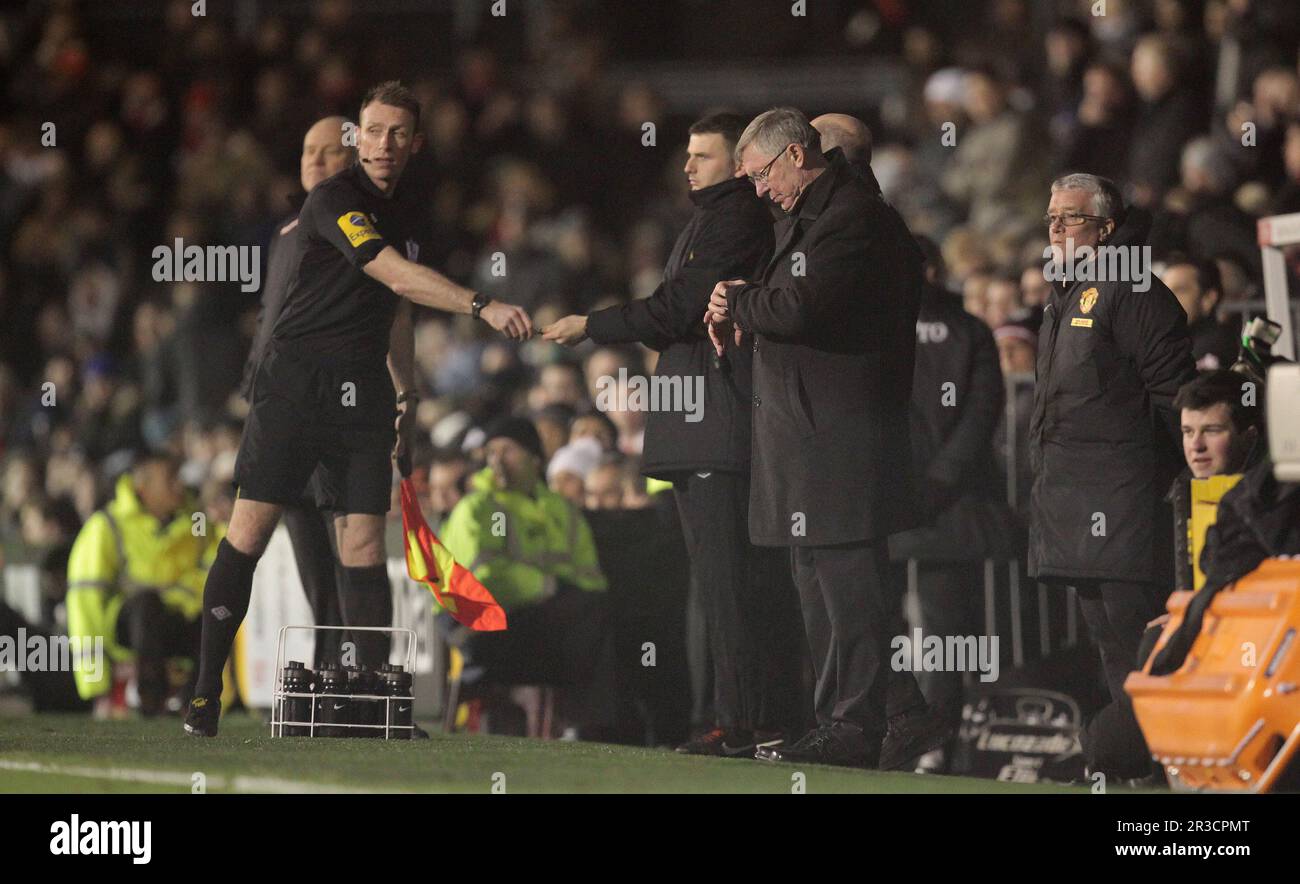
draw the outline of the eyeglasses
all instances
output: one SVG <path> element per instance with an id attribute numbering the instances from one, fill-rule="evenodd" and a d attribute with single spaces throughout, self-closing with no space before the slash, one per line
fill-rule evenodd
<path id="1" fill-rule="evenodd" d="M 1043 216 L 1043 222 L 1049 229 L 1055 227 L 1058 223 L 1067 228 L 1077 227 L 1090 220 L 1097 221 L 1109 220 L 1102 216 L 1075 213 L 1049 214 Z"/>
<path id="2" fill-rule="evenodd" d="M 747 176 L 751 183 L 759 183 L 763 182 L 767 179 L 771 168 L 777 160 L 781 158 L 793 143 L 787 145 L 762 168 L 758 173 Z"/>

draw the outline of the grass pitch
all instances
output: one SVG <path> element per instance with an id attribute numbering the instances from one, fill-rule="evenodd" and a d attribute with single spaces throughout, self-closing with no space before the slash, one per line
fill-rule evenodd
<path id="1" fill-rule="evenodd" d="M 795 771 L 804 773 L 806 793 L 1086 793 L 1088 789 L 1046 785 L 1018 785 L 979 779 L 863 771 L 816 765 L 796 767 L 747 760 L 688 757 L 661 749 L 495 737 L 434 734 L 430 740 L 390 741 L 367 739 L 273 739 L 263 720 L 236 713 L 224 719 L 217 739 L 201 739 L 184 736 L 178 718 L 99 722 L 80 716 L 0 717 L 0 793 L 47 793 L 189 792 L 200 772 L 207 792 L 339 792 L 490 793 L 497 782 L 509 793 L 717 793 L 790 794 Z"/>

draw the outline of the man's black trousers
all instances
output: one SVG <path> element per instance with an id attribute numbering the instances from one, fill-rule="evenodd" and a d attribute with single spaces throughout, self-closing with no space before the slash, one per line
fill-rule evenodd
<path id="1" fill-rule="evenodd" d="M 142 590 L 133 594 L 123 602 L 116 625 L 116 639 L 120 645 L 133 651 L 136 656 L 137 684 L 142 708 L 150 712 L 160 711 L 168 690 L 165 662 L 174 657 L 197 659 L 200 645 L 201 619 L 188 620 L 180 612 L 165 606 L 158 591 Z"/>
<path id="2" fill-rule="evenodd" d="M 1164 597 L 1153 583 L 1122 581 L 1074 581 L 1083 615 L 1094 643 L 1098 646 L 1107 684 L 1112 700 L 1123 702 L 1127 697 L 1122 684 L 1134 667 L 1140 643 L 1148 622 L 1164 612 Z"/>
<path id="3" fill-rule="evenodd" d="M 802 665 L 796 596 L 789 577 L 788 555 L 783 548 L 757 547 L 750 543 L 748 531 L 749 475 L 715 471 L 684 474 L 674 479 L 674 493 L 679 510 L 694 584 L 703 612 L 713 670 L 715 719 L 719 727 L 770 731 L 795 729 L 803 720 L 799 700 Z"/>
<path id="4" fill-rule="evenodd" d="M 798 589 L 808 642 L 817 679 L 814 702 L 818 726 L 845 725 L 861 729 L 870 741 L 882 740 L 890 717 L 925 707 L 925 701 L 911 671 L 893 671 L 890 665 L 891 639 L 904 628 L 896 583 L 892 580 L 886 538 L 857 543 L 822 547 L 793 547 L 791 552 L 794 581 Z"/>
<path id="5" fill-rule="evenodd" d="M 1082 738 L 1090 768 L 1123 777 L 1141 777 L 1150 772 L 1149 752 L 1134 713 L 1131 700 L 1123 689 L 1123 683 L 1129 674 L 1144 663 L 1145 656 L 1140 650 L 1148 622 L 1162 614 L 1167 593 L 1152 583 L 1119 581 L 1079 581 L 1074 583 L 1084 617 L 1094 642 L 1098 646 L 1111 700 L 1086 726 Z M 1148 656 L 1159 633 L 1156 629 L 1149 638 L 1145 650 Z"/>
<path id="6" fill-rule="evenodd" d="M 977 635 L 983 631 L 981 607 L 983 582 L 982 563 L 976 562 L 955 563 L 918 561 L 916 565 L 916 577 L 920 611 L 920 627 L 923 635 L 940 637 Z M 943 669 L 914 674 L 926 700 L 939 716 L 952 727 L 959 726 L 964 702 L 964 673 Z M 906 594 L 908 562 L 899 561 L 891 564 L 893 572 L 892 580 L 897 589 L 900 606 Z M 899 634 L 910 635 L 904 619 L 900 623 Z M 897 714 L 891 695 L 890 715 Z"/>

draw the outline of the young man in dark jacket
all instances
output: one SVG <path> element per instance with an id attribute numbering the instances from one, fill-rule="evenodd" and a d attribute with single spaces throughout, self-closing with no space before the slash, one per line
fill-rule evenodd
<path id="1" fill-rule="evenodd" d="M 638 342 L 661 352 L 652 383 L 679 384 L 681 390 L 700 390 L 692 411 L 662 402 L 647 415 L 643 473 L 673 482 L 697 591 L 701 593 L 714 677 L 716 727 L 678 748 L 689 754 L 752 756 L 758 742 L 768 742 L 792 724 L 799 674 L 798 617 L 785 554 L 751 545 L 748 536 L 750 449 L 751 351 L 734 345 L 718 356 L 710 345 L 702 319 L 714 284 L 720 279 L 756 275 L 767 262 L 773 247 L 772 217 L 745 177 L 737 177 L 733 149 L 746 121 L 735 114 L 715 114 L 691 126 L 685 167 L 695 211 L 671 252 L 660 287 L 649 297 L 582 316 L 566 316 L 544 330 L 545 339 L 573 346 L 589 337 L 600 344 Z"/>
<path id="2" fill-rule="evenodd" d="M 1180 413 L 1184 455 L 1187 466 L 1174 481 L 1167 495 L 1174 508 L 1175 589 L 1195 589 L 1188 528 L 1192 479 L 1244 473 L 1266 456 L 1259 426 L 1259 409 L 1250 403 L 1252 395 L 1263 396 L 1248 376 L 1225 369 L 1201 373 L 1179 390 L 1173 406 Z M 1124 779 L 1145 779 L 1152 771 L 1151 755 L 1128 696 L 1120 696 L 1099 711 L 1080 735 L 1088 770 Z M 1131 667 L 1136 670 L 1144 667 L 1169 615 L 1163 615 L 1148 624 Z M 1196 636 L 1200 626 L 1179 630 L 1181 639 Z M 1220 509 L 1220 522 L 1226 521 Z"/>

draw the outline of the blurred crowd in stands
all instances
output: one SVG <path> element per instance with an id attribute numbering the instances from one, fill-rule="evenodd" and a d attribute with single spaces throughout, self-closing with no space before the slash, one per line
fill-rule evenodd
<path id="1" fill-rule="evenodd" d="M 0 553 L 6 562 L 43 563 L 56 584 L 73 538 L 139 449 L 170 448 L 210 518 L 222 518 L 246 406 L 236 393 L 258 316 L 258 296 L 232 283 L 154 282 L 152 250 L 160 244 L 262 245 L 294 210 L 301 139 L 310 123 L 330 113 L 354 116 L 365 87 L 394 75 L 412 85 L 422 102 L 426 145 L 401 185 L 425 189 L 429 229 L 426 261 L 458 281 L 527 308 L 540 328 L 561 316 L 650 294 L 690 207 L 683 173 L 685 127 L 712 107 L 672 107 L 653 85 L 658 68 L 703 69 L 720 53 L 764 76 L 764 57 L 891 63 L 907 86 L 876 107 L 803 107 L 856 114 L 873 125 L 875 175 L 914 233 L 931 237 L 941 248 L 949 289 L 993 329 L 1018 416 L 996 436 L 1008 471 L 1020 474 L 1012 509 L 1021 509 L 1029 487 L 1023 425 L 1030 410 L 1037 330 L 1049 286 L 1043 275 L 1047 186 L 1057 173 L 1082 170 L 1114 178 L 1133 205 L 1150 213 L 1156 270 L 1185 305 L 1201 368 L 1231 365 L 1243 316 L 1263 312 L 1256 218 L 1300 210 L 1300 4 L 1291 0 L 1105 0 L 1102 16 L 1092 0 L 838 3 L 832 17 L 747 20 L 745 3 L 520 3 L 518 17 L 501 26 L 448 4 L 424 15 L 342 0 L 252 5 L 249 18 L 197 17 L 179 0 L 133 15 L 133 4 L 35 3 L 0 13 L 0 393 Z M 509 412 L 531 415 L 544 444 L 550 486 L 588 509 L 639 509 L 651 501 L 637 468 L 645 414 L 593 408 L 597 378 L 650 374 L 656 354 L 648 350 L 503 343 L 467 318 L 419 314 L 415 352 L 422 390 L 420 471 L 430 515 L 449 513 L 474 466 L 459 455 L 492 419 Z M 657 54 L 658 66 L 636 66 L 639 42 Z M 655 123 L 655 144 L 644 144 L 645 123 Z"/>

